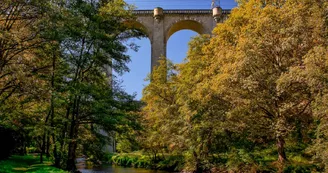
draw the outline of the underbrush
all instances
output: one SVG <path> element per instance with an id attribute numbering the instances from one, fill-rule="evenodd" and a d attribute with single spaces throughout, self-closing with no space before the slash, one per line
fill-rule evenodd
<path id="1" fill-rule="evenodd" d="M 158 158 L 156 161 L 149 156 L 148 155 L 144 155 L 141 153 L 125 153 L 123 154 L 118 154 L 111 157 L 111 162 L 116 165 L 127 167 L 143 168 L 150 169 L 162 170 L 173 171 L 181 171 L 183 168 L 184 164 L 184 160 L 182 156 L 175 156 L 169 155 Z"/>
<path id="2" fill-rule="evenodd" d="M 323 172 L 323 170 L 318 163 L 313 162 L 311 154 L 306 153 L 306 145 L 301 144 L 297 145 L 287 144 L 286 147 L 286 151 L 287 159 L 286 164 L 282 165 L 277 161 L 278 155 L 277 151 L 274 145 L 266 148 L 256 148 L 252 151 L 247 151 L 244 149 L 234 149 L 229 152 L 225 154 L 221 154 L 221 157 L 226 159 L 226 163 L 218 163 L 220 169 L 223 167 L 228 170 L 234 172 L 265 172 L 272 173 L 276 172 L 291 173 L 302 173 Z"/>
<path id="3" fill-rule="evenodd" d="M 229 152 L 212 154 L 207 160 L 201 160 L 200 165 L 202 166 L 201 169 L 214 172 L 232 172 L 236 173 L 243 172 L 259 172 L 272 173 L 276 172 L 291 173 L 301 173 L 324 172 L 323 168 L 320 164 L 313 161 L 313 155 L 307 151 L 307 145 L 300 143 L 296 145 L 292 142 L 286 142 L 286 150 L 287 161 L 283 165 L 277 161 L 278 157 L 276 146 L 274 143 L 263 147 L 256 146 L 251 148 L 233 148 L 232 146 Z M 134 152 L 132 153 L 127 153 L 112 155 L 108 158 L 113 164 L 121 166 L 130 167 L 151 169 L 173 171 L 194 171 L 196 163 L 193 159 L 192 155 L 173 155 L 163 154 L 155 159 L 149 155 L 146 155 L 141 152 Z"/>

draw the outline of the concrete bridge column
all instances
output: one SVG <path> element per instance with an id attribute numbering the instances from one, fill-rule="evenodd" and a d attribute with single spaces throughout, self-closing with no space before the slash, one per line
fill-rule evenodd
<path id="1" fill-rule="evenodd" d="M 154 67 L 159 65 L 159 63 L 158 61 L 161 56 L 166 56 L 166 43 L 165 39 L 164 20 L 163 9 L 159 8 L 155 8 L 154 11 L 154 21 L 151 42 L 151 71 L 152 71 Z"/>

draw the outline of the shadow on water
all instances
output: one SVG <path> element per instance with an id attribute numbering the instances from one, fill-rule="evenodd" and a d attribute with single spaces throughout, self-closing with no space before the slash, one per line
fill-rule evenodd
<path id="1" fill-rule="evenodd" d="M 130 168 L 115 166 L 108 166 L 106 167 L 97 168 L 89 169 L 78 169 L 83 173 L 168 173 L 170 172 L 154 170 L 150 170 L 138 168 Z"/>

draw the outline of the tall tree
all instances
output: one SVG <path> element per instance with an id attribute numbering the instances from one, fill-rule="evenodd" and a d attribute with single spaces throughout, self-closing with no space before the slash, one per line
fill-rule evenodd
<path id="1" fill-rule="evenodd" d="M 290 0 L 280 6 L 273 4 L 267 4 L 263 7 L 260 1 L 252 0 L 241 5 L 239 9 L 235 10 L 222 29 L 218 27 L 214 33 L 218 35 L 213 39 L 213 45 L 220 44 L 219 48 L 213 48 L 218 57 L 218 61 L 214 62 L 211 66 L 212 70 L 208 72 L 212 73 L 214 70 L 222 72 L 213 78 L 211 86 L 222 86 L 226 85 L 225 89 L 235 108 L 231 112 L 235 116 L 254 119 L 257 115 L 258 119 L 263 119 L 264 124 L 271 124 L 272 125 L 267 135 L 276 139 L 276 143 L 278 154 L 278 161 L 283 164 L 287 159 L 285 151 L 285 139 L 295 127 L 295 121 L 308 122 L 311 114 L 310 105 L 312 101 L 312 96 L 304 79 L 294 76 L 289 73 L 289 69 L 296 66 L 299 67 L 303 66 L 303 57 L 314 47 L 322 43 L 321 31 L 323 24 L 322 17 L 322 12 L 316 2 L 311 1 L 296 1 Z M 234 53 L 226 49 L 229 46 Z M 253 125 L 260 125 L 261 121 Z M 259 131 L 252 131 L 253 135 Z M 246 108 L 243 112 L 239 111 Z"/>
<path id="2" fill-rule="evenodd" d="M 184 145 L 183 141 L 179 140 L 179 130 L 176 128 L 182 126 L 181 118 L 178 113 L 178 105 L 176 101 L 175 77 L 174 65 L 164 57 L 161 57 L 160 62 L 159 60 L 160 65 L 154 69 L 149 79 L 151 81 L 149 85 L 144 88 L 142 101 L 146 104 L 143 108 L 143 113 L 144 123 L 146 130 L 145 136 L 142 140 L 143 147 L 147 151 L 151 153 L 154 163 L 160 160 L 160 154 L 168 151 L 168 146 L 175 147 Z"/>
<path id="3" fill-rule="evenodd" d="M 108 84 L 108 80 L 104 68 L 107 66 L 119 73 L 127 71 L 125 63 L 129 61 L 129 57 L 125 53 L 127 49 L 121 42 L 131 37 L 136 37 L 144 35 L 140 32 L 129 28 L 124 25 L 122 21 L 134 19 L 130 9 L 126 11 L 127 4 L 121 0 L 111 1 L 106 4 L 101 4 L 97 2 L 90 2 L 79 0 L 67 2 L 63 7 L 62 11 L 63 17 L 62 25 L 57 25 L 57 31 L 63 34 L 59 41 L 61 52 L 63 59 L 68 66 L 68 70 L 65 87 L 67 91 L 66 96 L 67 105 L 66 110 L 68 140 L 68 158 L 66 164 L 66 169 L 72 171 L 76 170 L 75 162 L 80 130 L 86 125 L 98 124 L 105 131 L 115 130 L 115 122 L 122 123 L 126 112 L 130 111 L 131 107 L 127 106 L 132 103 L 130 97 L 124 96 L 124 92 L 117 92 L 118 90 Z"/>

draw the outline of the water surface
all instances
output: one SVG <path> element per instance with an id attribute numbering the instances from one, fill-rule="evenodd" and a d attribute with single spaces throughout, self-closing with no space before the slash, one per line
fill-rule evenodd
<path id="1" fill-rule="evenodd" d="M 106 167 L 99 168 L 87 169 L 78 169 L 83 173 L 170 173 L 165 171 L 151 170 L 139 168 L 130 168 L 115 166 L 108 166 Z"/>

